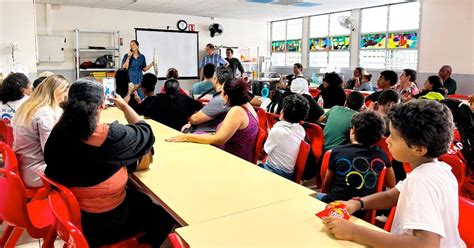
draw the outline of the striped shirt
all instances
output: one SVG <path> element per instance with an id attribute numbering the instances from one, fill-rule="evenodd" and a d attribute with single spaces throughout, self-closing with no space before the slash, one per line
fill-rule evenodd
<path id="1" fill-rule="evenodd" d="M 214 66 L 218 67 L 229 63 L 219 55 L 214 53 L 213 55 L 205 55 L 202 59 L 199 65 L 199 68 L 201 68 L 210 63 L 216 65 Z"/>

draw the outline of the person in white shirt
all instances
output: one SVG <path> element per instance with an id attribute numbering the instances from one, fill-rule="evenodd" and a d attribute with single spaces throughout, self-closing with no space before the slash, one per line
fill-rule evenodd
<path id="1" fill-rule="evenodd" d="M 20 175 L 26 187 L 39 187 L 43 185 L 37 173 L 38 170 L 43 171 L 46 167 L 44 160 L 44 148 L 47 140 L 53 128 L 60 118 L 63 111 L 59 104 L 64 101 L 69 89 L 69 83 L 62 75 L 54 75 L 45 79 L 32 94 L 30 98 L 21 105 L 12 121 L 13 132 L 14 136 L 13 150 L 14 150 L 18 160 Z"/>
<path id="2" fill-rule="evenodd" d="M 268 154 L 268 158 L 266 162 L 260 166 L 267 170 L 286 178 L 290 180 L 293 180 L 295 164 L 298 156 L 300 143 L 305 138 L 305 129 L 298 123 L 307 117 L 309 109 L 309 103 L 303 96 L 296 94 L 285 97 L 283 103 L 283 107 L 280 116 L 280 121 L 276 123 L 270 131 L 267 139 L 264 145 L 264 151 Z"/>
<path id="3" fill-rule="evenodd" d="M 458 229 L 459 214 L 458 205 L 458 184 L 455 177 L 452 173 L 450 166 L 436 159 L 441 155 L 446 153 L 452 141 L 454 128 L 453 117 L 449 109 L 438 101 L 422 100 L 414 100 L 404 104 L 397 104 L 389 111 L 390 127 L 390 135 L 387 140 L 388 147 L 394 159 L 411 164 L 412 171 L 405 180 L 401 181 L 391 190 L 343 202 L 351 214 L 360 209 L 387 209 L 396 205 L 396 211 L 391 228 L 391 234 L 384 233 L 366 228 L 345 220 L 331 217 L 324 218 L 323 222 L 328 230 L 338 239 L 343 239 L 374 247 L 451 247 L 462 248 L 467 246 L 460 237 Z"/>
<path id="4" fill-rule="evenodd" d="M 32 84 L 29 80 L 24 74 L 20 73 L 11 73 L 5 78 L 0 86 L 0 113 L 1 119 L 11 121 L 20 106 L 23 102 L 27 100 L 32 91 Z"/>

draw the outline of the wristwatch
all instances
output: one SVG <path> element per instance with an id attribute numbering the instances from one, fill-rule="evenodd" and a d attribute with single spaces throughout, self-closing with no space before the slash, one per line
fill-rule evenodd
<path id="1" fill-rule="evenodd" d="M 353 197 L 352 200 L 354 200 L 359 201 L 361 206 L 359 210 L 364 210 L 365 204 L 363 200 L 359 197 Z"/>

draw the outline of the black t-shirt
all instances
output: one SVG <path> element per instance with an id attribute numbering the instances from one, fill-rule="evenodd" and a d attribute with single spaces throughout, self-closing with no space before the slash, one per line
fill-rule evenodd
<path id="1" fill-rule="evenodd" d="M 302 94 L 302 96 L 308 100 L 310 108 L 308 114 L 307 118 L 304 120 L 306 121 L 314 123 L 318 121 L 320 117 L 324 114 L 324 111 L 316 102 L 310 95 Z M 280 99 L 276 113 L 278 114 L 281 112 L 283 105 L 283 101 L 285 97 L 291 95 L 295 94 L 296 93 L 289 92 L 285 92 Z"/>
<path id="2" fill-rule="evenodd" d="M 148 108 L 153 101 L 156 96 L 148 96 L 150 97 L 146 97 L 141 103 L 136 105 L 134 109 L 139 115 L 144 115 L 145 110 Z"/>
<path id="3" fill-rule="evenodd" d="M 237 70 L 239 70 L 242 75 L 244 73 L 244 69 L 241 63 L 237 58 L 233 58 L 231 59 L 225 58 L 226 61 L 229 62 L 229 67 L 233 70 L 234 76 Z"/>
<path id="4" fill-rule="evenodd" d="M 154 99 L 144 111 L 144 116 L 152 119 L 170 127 L 179 131 L 188 121 L 189 117 L 197 111 L 199 111 L 203 106 L 201 102 L 184 95 L 178 93 L 173 99 L 168 95 L 164 93 L 159 93 L 161 94 L 156 95 Z"/>
<path id="5" fill-rule="evenodd" d="M 334 180 L 329 193 L 327 195 L 323 200 L 323 201 L 328 203 L 337 200 L 348 200 L 354 197 L 362 197 L 375 193 L 378 177 L 384 166 L 391 167 L 390 161 L 384 152 L 377 146 L 368 147 L 361 144 L 350 144 L 339 146 L 333 149 L 330 156 L 328 169 L 334 172 Z"/>

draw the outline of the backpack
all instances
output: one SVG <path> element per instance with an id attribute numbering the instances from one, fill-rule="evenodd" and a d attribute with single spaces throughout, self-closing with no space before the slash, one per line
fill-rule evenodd
<path id="1" fill-rule="evenodd" d="M 94 68 L 113 68 L 115 65 L 115 61 L 114 63 L 113 59 L 111 55 L 104 55 L 97 58 L 94 63 Z"/>

